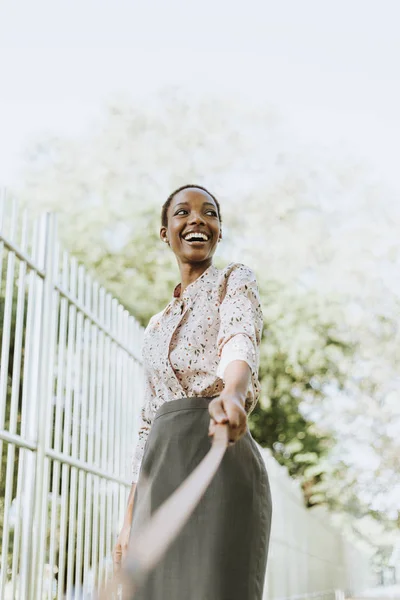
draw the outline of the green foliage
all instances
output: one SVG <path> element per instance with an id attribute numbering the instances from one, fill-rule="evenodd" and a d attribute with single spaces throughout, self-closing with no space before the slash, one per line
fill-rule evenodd
<path id="1" fill-rule="evenodd" d="M 297 327 L 293 327 L 290 341 L 281 335 L 283 322 L 286 317 L 285 311 L 278 311 L 278 317 L 271 323 L 266 322 L 261 346 L 260 377 L 263 396 L 250 417 L 250 425 L 253 436 L 263 446 L 271 448 L 274 456 L 280 464 L 286 466 L 290 475 L 301 480 L 307 505 L 325 503 L 324 495 L 316 494 L 316 488 L 325 477 L 324 460 L 335 445 L 335 438 L 330 431 L 318 426 L 315 419 L 308 416 L 314 407 L 320 406 L 325 400 L 325 388 L 329 386 L 342 387 L 345 378 L 339 367 L 341 361 L 352 354 L 354 349 L 350 343 L 342 340 L 334 334 L 334 323 L 325 322 L 313 309 L 314 298 L 309 297 L 306 307 L 296 305 L 294 299 L 290 302 L 293 319 L 293 323 L 297 322 Z M 301 329 L 302 344 L 295 343 Z"/>
<path id="2" fill-rule="evenodd" d="M 161 205 L 173 188 L 188 181 L 207 185 L 221 200 L 224 242 L 218 248 L 217 267 L 235 259 L 252 266 L 257 273 L 265 318 L 260 370 L 263 396 L 251 418 L 252 433 L 261 443 L 271 447 L 277 459 L 302 481 L 307 504 L 325 503 L 353 510 L 366 506 L 375 511 L 374 494 L 380 498 L 380 510 L 399 512 L 397 498 L 387 494 L 388 484 L 398 480 L 398 434 L 390 421 L 400 404 L 396 382 L 400 360 L 397 304 L 387 282 L 397 280 L 398 231 L 399 213 L 392 210 L 393 198 L 374 181 L 371 173 L 348 157 L 300 144 L 269 108 L 251 111 L 236 104 L 208 98 L 185 98 L 165 90 L 146 101 L 138 99 L 112 106 L 100 124 L 78 139 L 46 139 L 34 147 L 16 196 L 36 210 L 56 210 L 59 214 L 61 242 L 144 324 L 168 302 L 179 276 L 172 253 L 158 240 Z M 355 460 L 354 445 L 376 465 L 372 468 Z M 369 496 L 361 504 L 356 498 Z"/>

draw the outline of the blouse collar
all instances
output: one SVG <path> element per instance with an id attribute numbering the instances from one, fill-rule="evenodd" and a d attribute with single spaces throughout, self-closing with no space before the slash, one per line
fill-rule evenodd
<path id="1" fill-rule="evenodd" d="M 197 292 L 200 285 L 205 282 L 210 280 L 215 273 L 219 270 L 212 264 L 199 276 L 199 277 L 190 284 L 186 288 L 183 293 L 182 298 L 188 297 L 192 299 Z M 175 287 L 173 291 L 173 298 L 181 298 L 180 291 L 181 293 L 181 283 L 178 283 Z"/>

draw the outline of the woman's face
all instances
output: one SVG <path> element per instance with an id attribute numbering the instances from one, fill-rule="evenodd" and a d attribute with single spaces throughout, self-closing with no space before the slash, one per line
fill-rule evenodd
<path id="1" fill-rule="evenodd" d="M 161 227 L 160 234 L 161 239 L 168 241 L 172 250 L 181 262 L 201 262 L 212 257 L 221 236 L 221 230 L 216 203 L 207 192 L 194 188 L 188 188 L 175 195 L 168 209 L 168 227 Z"/>

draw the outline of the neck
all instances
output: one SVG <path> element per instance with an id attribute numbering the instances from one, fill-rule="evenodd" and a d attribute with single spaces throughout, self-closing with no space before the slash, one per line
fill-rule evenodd
<path id="1" fill-rule="evenodd" d="M 213 263 L 211 258 L 203 262 L 199 263 L 180 263 L 179 266 L 181 278 L 181 295 L 187 287 L 202 275 L 209 267 Z"/>

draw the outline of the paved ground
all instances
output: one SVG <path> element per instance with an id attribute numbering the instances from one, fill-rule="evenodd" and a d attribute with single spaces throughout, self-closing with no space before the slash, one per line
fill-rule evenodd
<path id="1" fill-rule="evenodd" d="M 366 591 L 362 594 L 350 600 L 400 600 L 400 585 L 396 585 L 394 586 L 378 587 Z"/>

